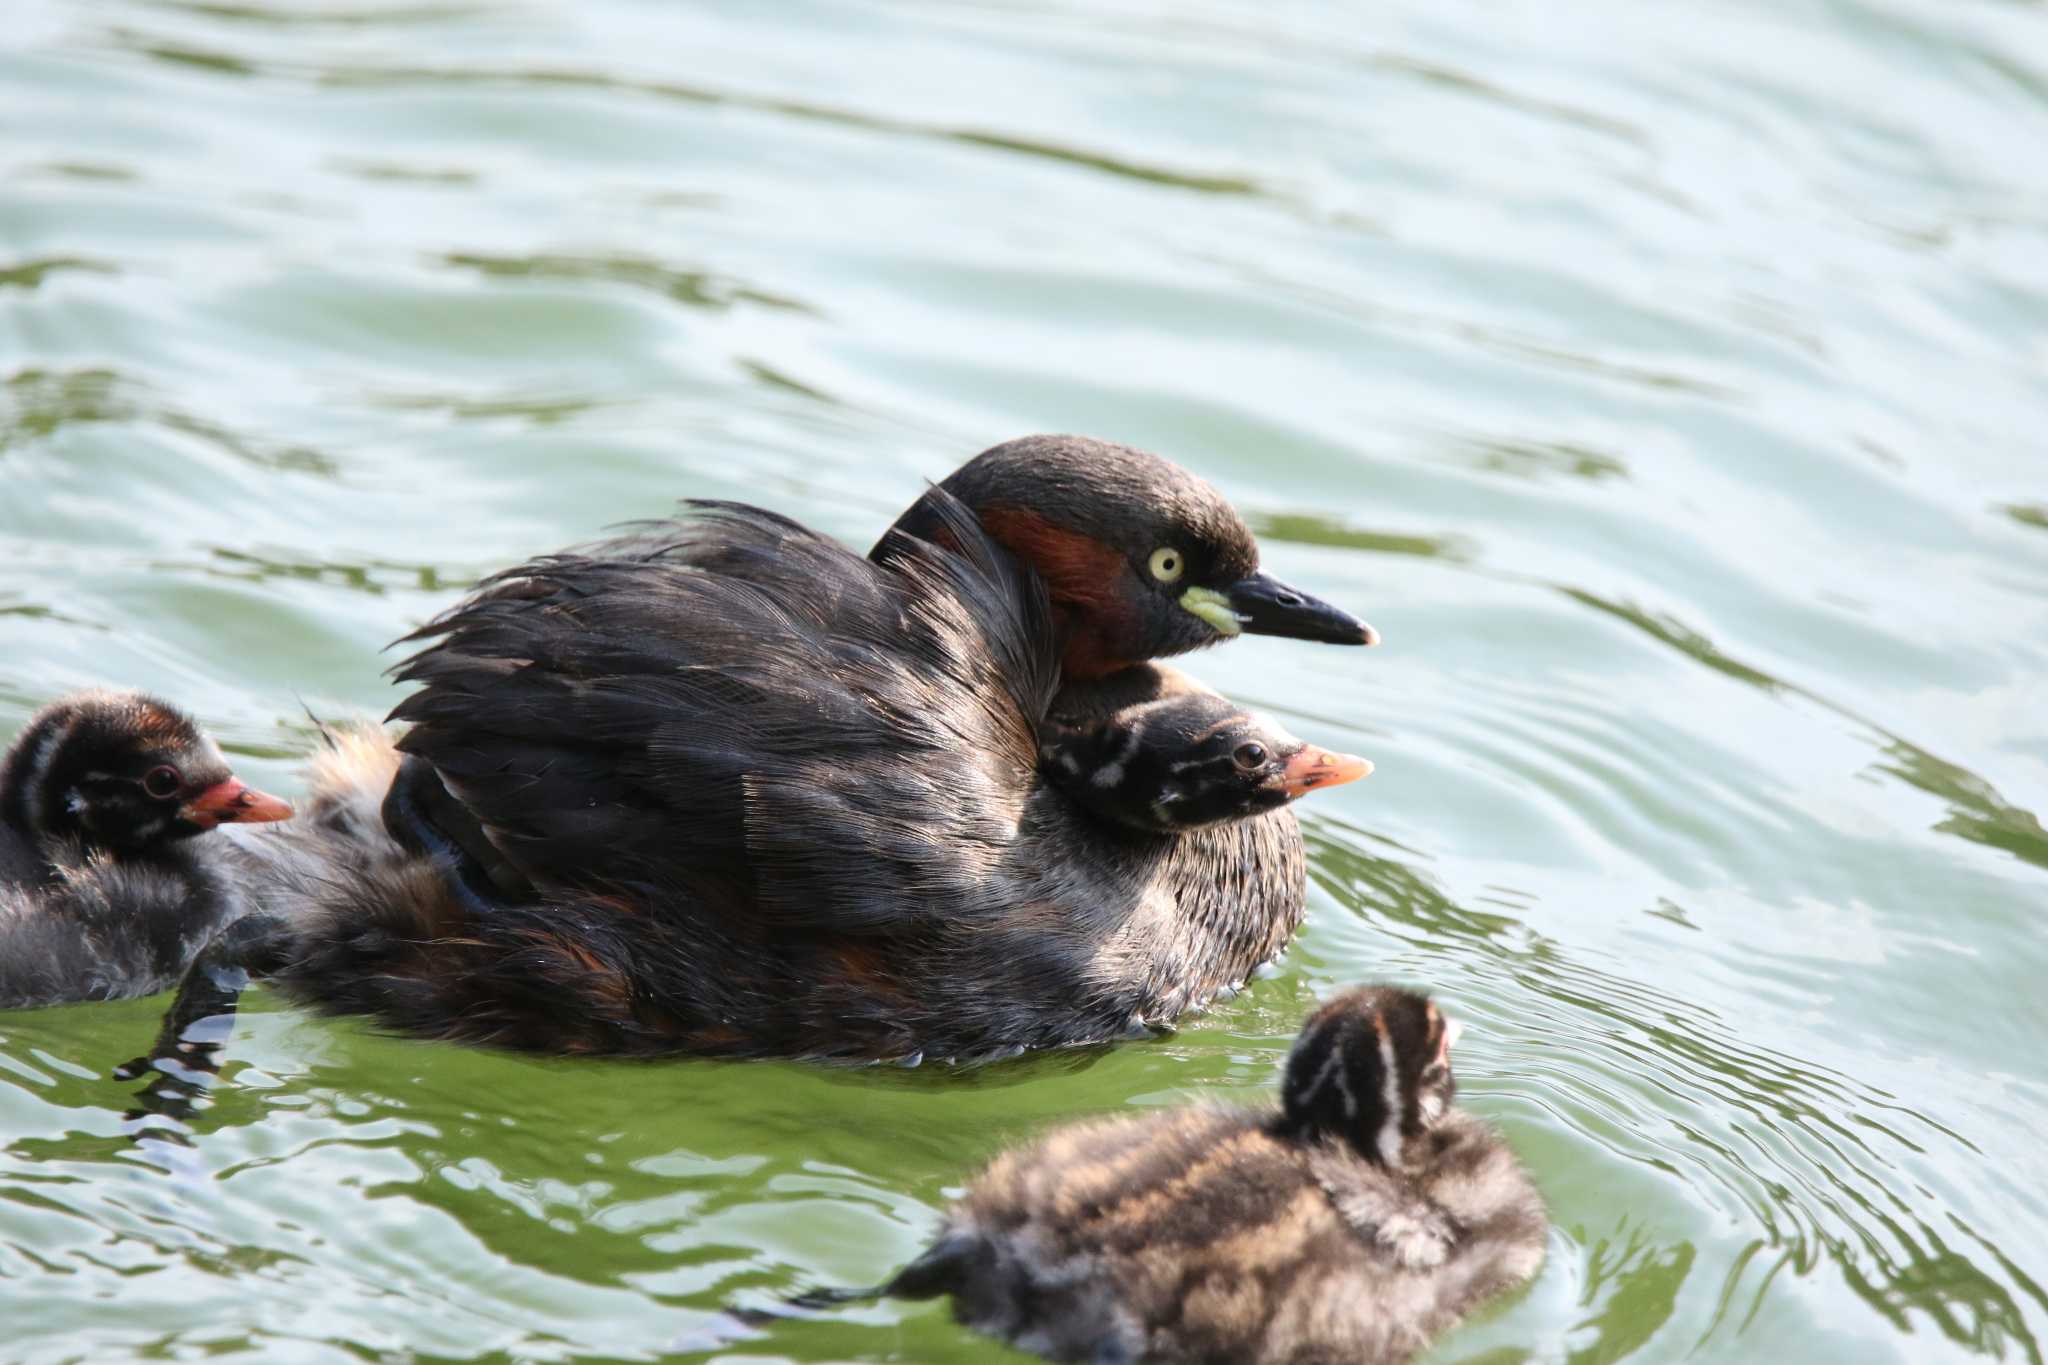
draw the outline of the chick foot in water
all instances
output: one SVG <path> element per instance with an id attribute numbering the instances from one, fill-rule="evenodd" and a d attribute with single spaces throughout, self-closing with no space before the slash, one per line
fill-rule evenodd
<path id="1" fill-rule="evenodd" d="M 185 1126 L 213 1088 L 232 1032 L 240 995 L 252 978 L 278 969 L 294 937 L 287 923 L 275 916 L 258 913 L 239 919 L 210 941 L 189 967 L 150 1051 L 113 1069 L 115 1080 L 149 1079 L 138 1095 L 138 1106 L 124 1115 L 136 1140 L 152 1136 L 176 1142 L 186 1141 Z"/>

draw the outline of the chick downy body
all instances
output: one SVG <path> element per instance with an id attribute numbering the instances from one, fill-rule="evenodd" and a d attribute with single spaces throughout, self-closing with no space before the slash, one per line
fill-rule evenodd
<path id="1" fill-rule="evenodd" d="M 998 1157 L 949 1212 L 933 1247 L 877 1292 L 910 1297 L 952 1296 L 954 1315 L 965 1325 L 1058 1361 L 1387 1365 L 1406 1360 L 1476 1306 L 1533 1276 L 1543 1257 L 1547 1226 L 1540 1198 L 1498 1133 L 1450 1104 L 1449 1025 L 1429 1001 L 1407 992 L 1374 989 L 1346 994 L 1311 1017 L 1295 1047 L 1278 1107 L 1195 1106 L 1075 1125 Z"/>
<path id="2" fill-rule="evenodd" d="M 0 765 L 0 1009 L 151 994 L 175 983 L 193 957 L 223 927 L 252 908 L 240 867 L 222 835 L 205 836 L 216 827 L 283 820 L 292 808 L 237 781 L 217 747 L 186 714 L 167 703 L 134 692 L 87 692 L 64 698 L 33 716 Z"/>

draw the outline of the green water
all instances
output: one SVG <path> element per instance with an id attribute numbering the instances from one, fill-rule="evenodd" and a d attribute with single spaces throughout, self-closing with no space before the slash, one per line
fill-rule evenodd
<path id="1" fill-rule="evenodd" d="M 1261 531 L 1269 568 L 1372 619 L 1387 639 L 1374 653 L 1256 640 L 1197 658 L 1197 673 L 1380 769 L 1303 807 L 1315 873 L 1308 929 L 1279 972 L 1166 1041 L 967 1074 L 529 1061 L 379 1037 L 254 997 L 190 1150 L 129 1144 L 110 1068 L 151 1036 L 161 1000 L 0 1017 L 0 1356 L 10 1360 L 654 1359 L 702 1336 L 721 1304 L 876 1278 L 915 1251 L 977 1161 L 1058 1119 L 1201 1094 L 1259 1096 L 1313 998 L 1359 978 L 1426 983 L 1467 1023 L 1462 1090 L 1526 1156 L 1556 1214 L 1550 1262 L 1531 1290 L 1442 1344 L 1440 1361 L 2042 1361 L 2048 1325 L 2048 831 L 2048 8 L 1993 0 L 1068 4 L 11 0 L 0 38 L 0 736 L 56 692 L 99 681 L 156 687 L 199 710 L 261 785 L 294 789 L 303 713 L 387 708 L 379 649 L 484 572 L 693 494 L 759 500 L 863 544 L 931 477 L 1002 437 L 1078 429 L 1162 450 L 1222 485 Z M 724 1359 L 974 1361 L 1008 1358 L 928 1305 L 880 1304 L 778 1329 Z"/>

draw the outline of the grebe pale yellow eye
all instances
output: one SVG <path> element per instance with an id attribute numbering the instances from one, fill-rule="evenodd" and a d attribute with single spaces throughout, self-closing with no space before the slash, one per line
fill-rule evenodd
<path id="1" fill-rule="evenodd" d="M 1149 560 L 1149 570 L 1158 582 L 1170 584 L 1179 580 L 1184 572 L 1185 558 L 1179 551 L 1170 547 L 1161 547 L 1152 553 Z"/>

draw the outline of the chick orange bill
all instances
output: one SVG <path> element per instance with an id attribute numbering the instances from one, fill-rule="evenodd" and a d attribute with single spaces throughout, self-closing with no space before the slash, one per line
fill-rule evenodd
<path id="1" fill-rule="evenodd" d="M 1325 750 L 1308 744 L 1287 760 L 1277 779 L 1278 784 L 1290 799 L 1298 798 L 1313 790 L 1345 784 L 1367 776 L 1373 771 L 1373 764 L 1364 758 Z"/>
<path id="2" fill-rule="evenodd" d="M 248 787 L 238 779 L 231 777 L 197 793 L 180 808 L 179 814 L 181 818 L 204 829 L 210 829 L 224 823 L 254 823 L 280 821 L 292 817 L 293 809 L 287 801 Z"/>

